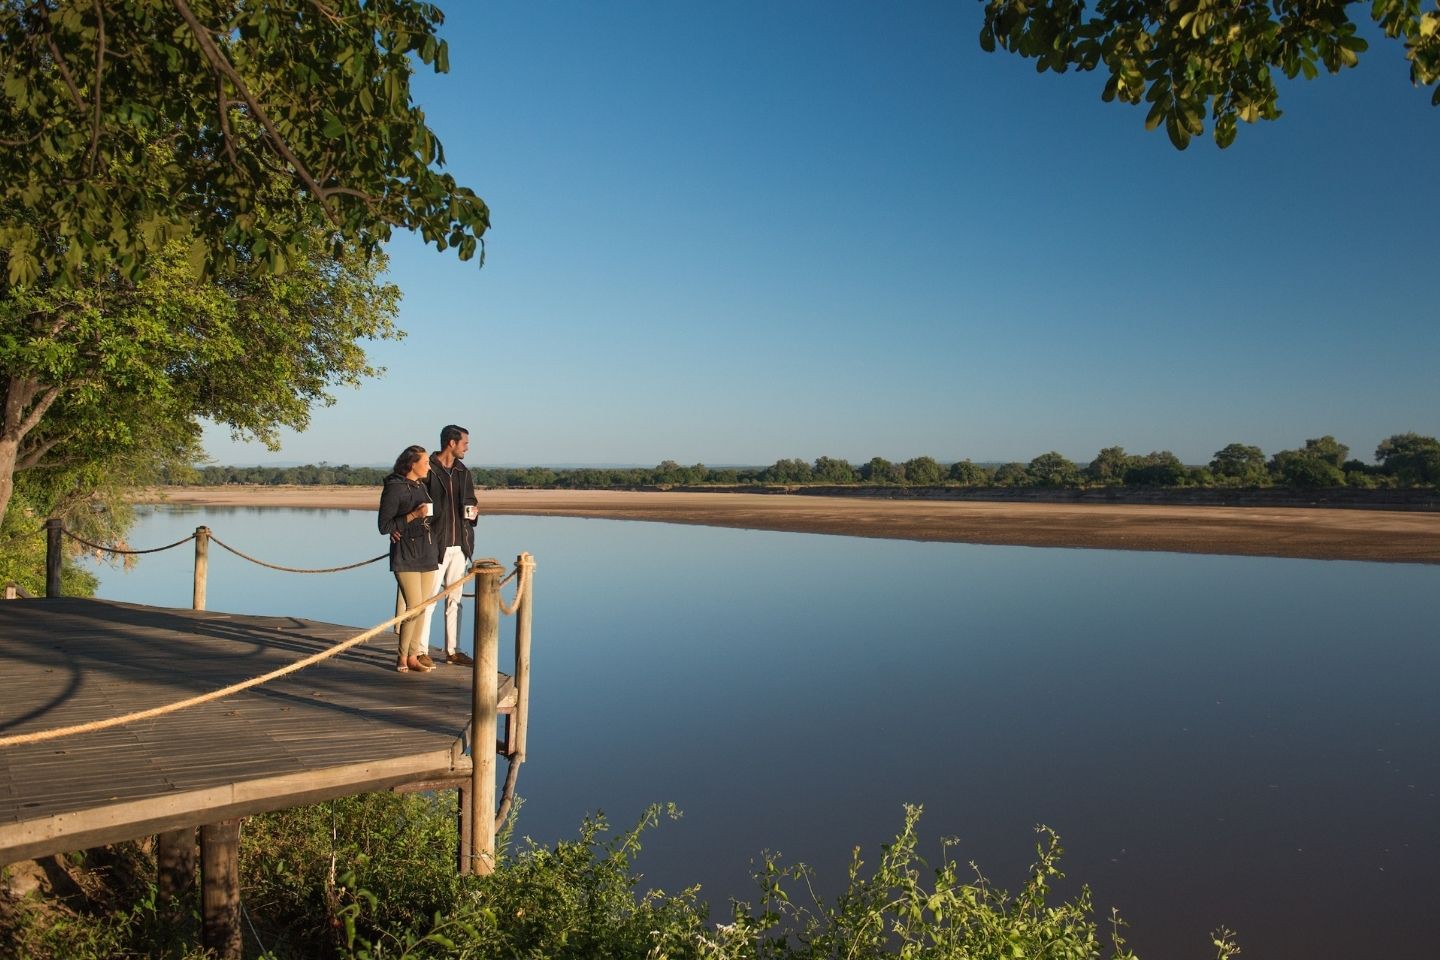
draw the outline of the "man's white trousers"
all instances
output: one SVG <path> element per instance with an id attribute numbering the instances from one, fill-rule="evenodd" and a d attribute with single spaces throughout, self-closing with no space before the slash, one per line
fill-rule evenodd
<path id="1" fill-rule="evenodd" d="M 463 578 L 468 571 L 468 565 L 461 547 L 457 545 L 447 548 L 438 567 L 439 578 L 434 588 L 437 592 Z M 447 654 L 456 652 L 462 608 L 461 590 L 445 598 L 445 650 Z M 436 605 L 431 605 L 423 613 L 421 635 L 428 643 L 432 617 Z"/>

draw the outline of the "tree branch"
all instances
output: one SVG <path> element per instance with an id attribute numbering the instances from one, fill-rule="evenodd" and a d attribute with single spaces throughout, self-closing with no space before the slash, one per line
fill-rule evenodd
<path id="1" fill-rule="evenodd" d="M 332 187 L 327 188 L 330 195 L 341 195 L 359 198 L 369 206 L 372 206 L 379 201 L 379 198 L 361 191 L 343 187 Z"/>
<path id="2" fill-rule="evenodd" d="M 265 130 L 272 147 L 293 169 L 294 173 L 318 201 L 333 225 L 339 226 L 340 220 L 327 204 L 327 193 L 314 179 L 305 164 L 299 160 L 276 128 L 261 104 L 250 93 L 243 79 L 218 48 L 209 32 L 199 21 L 185 0 L 173 0 L 174 5 L 199 43 L 202 52 L 213 68 L 231 82 L 242 99 Z"/>
<path id="3" fill-rule="evenodd" d="M 225 80 L 223 76 L 217 74 L 215 78 L 221 131 L 226 154 L 233 169 L 243 174 L 233 147 L 233 136 L 230 126 L 228 113 L 232 102 L 225 93 L 224 84 Z"/>
<path id="4" fill-rule="evenodd" d="M 29 145 L 39 140 L 42 133 L 38 132 L 28 138 L 21 140 L 11 140 L 0 137 L 0 146 L 11 147 L 20 147 Z"/>
<path id="5" fill-rule="evenodd" d="M 16 442 L 22 439 L 23 435 L 18 426 L 22 420 L 25 410 L 40 388 L 40 382 L 12 375 L 8 380 L 4 405 L 4 419 L 0 426 L 0 438 Z"/>
<path id="6" fill-rule="evenodd" d="M 0 436 L 17 443 L 23 440 L 28 433 L 35 428 L 48 410 L 63 393 L 63 388 L 56 385 L 45 387 L 40 381 L 26 378 L 12 377 L 9 382 L 5 404 L 5 420 Z"/>
<path id="7" fill-rule="evenodd" d="M 84 111 L 85 104 L 57 46 L 49 29 L 49 22 L 47 18 L 46 42 L 53 58 L 77 107 Z"/>
<path id="8" fill-rule="evenodd" d="M 88 162 L 89 172 L 93 175 L 98 156 L 101 123 L 102 87 L 102 79 L 106 49 L 105 16 L 100 0 L 94 0 L 94 7 L 97 15 L 98 33 L 95 67 L 93 99 L 92 132 Z"/>
<path id="9" fill-rule="evenodd" d="M 33 468 L 56 446 L 68 438 L 63 434 L 42 442 L 21 454 L 17 459 L 16 470 L 24 470 Z M 59 463 L 51 464 L 49 466 L 61 466 L 66 460 Z"/>

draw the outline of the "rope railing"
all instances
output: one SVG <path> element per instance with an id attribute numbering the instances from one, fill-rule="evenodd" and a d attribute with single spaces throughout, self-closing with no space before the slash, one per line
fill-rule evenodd
<path id="1" fill-rule="evenodd" d="M 502 580 L 499 586 L 503 587 L 510 580 L 518 577 L 516 591 L 513 601 L 507 604 L 502 597 L 500 601 L 500 610 L 505 616 L 515 615 L 528 589 L 530 572 L 533 568 L 533 561 L 528 560 L 528 553 L 523 560 L 518 561 L 513 571 Z"/>
<path id="2" fill-rule="evenodd" d="M 250 555 L 216 537 L 213 533 L 208 533 L 208 539 L 232 554 L 257 565 L 277 571 L 301 574 L 323 574 L 343 572 L 360 568 L 387 558 L 389 552 L 356 563 L 326 568 L 298 568 L 268 562 Z M 183 545 L 196 539 L 197 534 L 193 533 L 173 543 L 158 547 L 146 549 L 123 548 L 94 542 L 81 536 L 66 528 L 60 527 L 64 536 L 90 549 L 119 555 L 136 556 L 162 552 Z"/>
<path id="3" fill-rule="evenodd" d="M 146 549 L 133 549 L 110 546 L 91 541 L 61 526 L 60 530 L 66 537 L 91 549 L 122 555 L 141 555 L 161 552 L 177 547 L 194 540 L 197 535 L 193 533 L 180 540 L 164 546 Z"/>
<path id="4" fill-rule="evenodd" d="M 421 614 L 425 610 L 460 589 L 483 571 L 477 567 L 461 579 L 414 607 L 329 648 L 268 672 L 222 688 L 182 700 L 110 718 L 28 733 L 0 737 L 0 748 L 39 742 L 82 733 L 94 732 L 172 713 L 229 696 L 298 671 L 331 658 Z"/>
<path id="5" fill-rule="evenodd" d="M 269 569 L 284 572 L 303 574 L 324 574 L 342 572 L 360 568 L 387 558 L 388 552 L 369 559 L 346 565 L 326 568 L 295 568 L 267 562 L 251 556 L 226 543 L 211 533 L 209 540 L 234 555 L 250 562 Z"/>

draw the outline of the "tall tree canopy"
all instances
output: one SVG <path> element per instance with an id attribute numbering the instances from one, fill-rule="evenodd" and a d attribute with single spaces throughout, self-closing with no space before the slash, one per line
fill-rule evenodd
<path id="1" fill-rule="evenodd" d="M 230 425 L 238 434 L 273 443 L 279 426 L 305 427 L 312 404 L 330 402 L 329 388 L 373 374 L 360 341 L 393 336 L 400 291 L 379 279 L 385 257 L 347 248 L 332 257 L 321 235 L 306 242 L 312 253 L 280 276 L 238 265 L 202 279 L 190 269 L 184 244 L 178 241 L 154 257 L 138 283 L 116 270 L 83 286 L 37 285 L 0 299 L 0 522 L 12 497 L 15 472 L 68 470 L 77 482 L 94 482 L 94 469 L 140 453 L 159 465 L 194 447 L 201 417 Z M 50 490 L 46 502 L 56 503 L 64 491 Z"/>
<path id="2" fill-rule="evenodd" d="M 310 256 L 315 243 L 373 253 L 396 227 L 420 232 L 427 242 L 470 259 L 488 226 L 488 208 L 475 193 L 440 171 L 444 152 L 410 95 L 410 73 L 416 60 L 446 71 L 447 47 L 435 34 L 442 17 L 434 5 L 406 0 L 0 0 L 0 277 L 11 287 L 88 284 L 99 269 L 138 278 L 152 259 L 182 241 L 193 269 L 282 271 Z M 274 189 L 277 177 L 292 189 Z"/>
<path id="3" fill-rule="evenodd" d="M 1149 130 L 1164 124 L 1172 143 L 1181 150 L 1211 122 L 1215 141 L 1223 148 L 1234 142 L 1238 121 L 1273 120 L 1280 116 L 1275 75 L 1315 77 L 1322 68 L 1331 73 L 1354 66 L 1369 44 L 1359 35 L 1352 13 L 1358 5 L 1392 38 L 1403 38 L 1413 84 L 1433 87 L 1440 79 L 1440 10 L 1422 11 L 1422 0 L 1312 0 L 1098 0 L 1089 11 L 1084 0 L 985 0 L 985 18 L 979 41 L 986 51 L 998 47 L 1036 61 L 1037 71 L 1104 70 L 1109 74 L 1102 96 L 1106 100 L 1150 104 L 1145 123 Z M 1440 105 L 1439 86 L 1431 102 Z"/>

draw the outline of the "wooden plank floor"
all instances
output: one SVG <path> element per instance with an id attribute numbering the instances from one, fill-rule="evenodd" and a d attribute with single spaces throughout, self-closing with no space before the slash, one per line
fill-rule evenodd
<path id="1" fill-rule="evenodd" d="M 471 769 L 461 738 L 470 720 L 471 669 L 441 665 L 429 674 L 396 674 L 393 635 L 387 634 L 322 663 L 226 699 L 109 730 L 0 749 L 0 864 L 140 836 L 153 832 L 411 782 L 463 776 Z M 274 669 L 345 640 L 362 629 L 286 617 L 260 617 L 141 606 L 87 599 L 0 601 L 0 736 L 47 729 L 123 714 L 194 696 Z M 501 675 L 500 710 L 513 706 L 513 683 Z"/>

